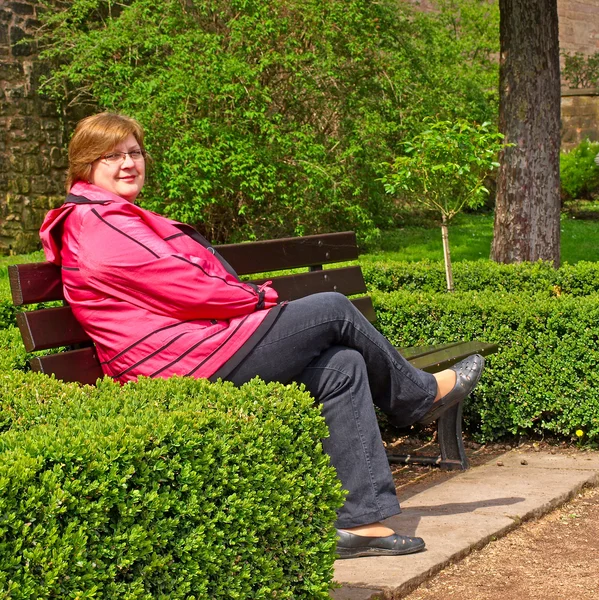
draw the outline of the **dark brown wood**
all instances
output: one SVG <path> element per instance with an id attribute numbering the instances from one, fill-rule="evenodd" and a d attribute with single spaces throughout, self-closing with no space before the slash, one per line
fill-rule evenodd
<path id="1" fill-rule="evenodd" d="M 355 298 L 351 300 L 355 307 L 373 324 L 376 320 L 376 315 L 372 301 L 370 297 L 364 296 L 365 297 Z"/>
<path id="2" fill-rule="evenodd" d="M 39 357 L 34 357 L 31 361 L 32 370 L 50 375 L 54 375 L 57 379 L 67 382 L 77 382 L 85 384 L 94 385 L 98 379 L 103 377 L 103 373 L 94 347 L 68 351 Z"/>
<path id="3" fill-rule="evenodd" d="M 314 266 L 358 259 L 355 234 L 351 232 L 343 232 L 277 240 L 272 240 L 242 244 L 225 245 L 216 247 L 218 251 L 235 269 L 241 275 Z M 50 263 L 44 262 L 8 266 L 14 305 L 19 306 L 46 301 L 63 300 L 60 268 Z M 366 290 L 365 289 L 349 293 L 359 293 Z"/>
<path id="4" fill-rule="evenodd" d="M 336 291 L 345 295 L 363 294 L 367 292 L 361 269 L 359 266 L 334 269 L 302 273 L 293 275 L 281 276 L 274 278 L 254 280 L 258 285 L 268 281 L 272 281 L 272 286 L 278 291 L 280 300 L 292 300 L 320 292 Z"/>
<path id="5" fill-rule="evenodd" d="M 453 342 L 444 344 L 402 348 L 398 348 L 398 350 L 406 359 L 411 360 L 442 350 L 451 348 L 459 345 L 464 342 Z"/>
<path id="6" fill-rule="evenodd" d="M 38 302 L 64 300 L 61 278 L 61 269 L 52 263 L 44 262 L 42 263 L 35 263 L 12 265 L 8 267 L 9 278 L 13 302 L 17 307 Z"/>
<path id="7" fill-rule="evenodd" d="M 247 243 L 216 246 L 216 250 L 233 266 L 239 275 L 258 273 L 341 262 L 358 259 L 355 232 L 341 232 L 293 238 L 287 238 Z"/>
<path id="8" fill-rule="evenodd" d="M 446 347 L 434 352 L 429 352 L 424 355 L 414 357 L 409 359 L 410 363 L 417 368 L 432 373 L 438 372 L 448 368 L 467 357 L 477 353 L 485 356 L 493 353 L 497 351 L 498 345 L 494 344 L 475 341 L 468 341 Z"/>
<path id="9" fill-rule="evenodd" d="M 65 306 L 18 313 L 17 318 L 17 324 L 20 330 L 25 347 L 28 352 L 73 345 L 89 341 L 89 338 L 73 315 L 71 307 Z"/>

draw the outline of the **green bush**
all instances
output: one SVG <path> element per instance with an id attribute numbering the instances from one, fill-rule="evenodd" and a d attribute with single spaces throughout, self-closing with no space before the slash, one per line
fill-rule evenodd
<path id="1" fill-rule="evenodd" d="M 599 142 L 592 142 L 585 140 L 569 152 L 561 152 L 560 157 L 560 175 L 562 198 L 566 201 L 580 199 L 592 199 L 599 191 L 599 166 L 593 161 L 599 152 Z"/>
<path id="2" fill-rule="evenodd" d="M 0 298 L 0 329 L 3 329 L 12 326 L 16 324 L 15 318 L 17 310 L 12 301 L 12 299 L 8 299 Z"/>
<path id="3" fill-rule="evenodd" d="M 355 228 L 363 240 L 375 234 L 376 228 L 390 223 L 395 206 L 377 179 L 381 174 L 380 163 L 396 155 L 397 142 L 421 128 L 424 115 L 450 119 L 458 116 L 479 122 L 497 119 L 498 8 L 484 0 L 438 0 L 439 12 L 414 14 L 407 4 L 394 1 L 319 0 L 128 0 L 119 4 L 109 0 L 73 0 L 45 13 L 39 39 L 51 69 L 42 86 L 71 116 L 73 105 L 91 112 L 95 106 L 124 112 L 138 118 L 148 130 L 148 149 L 155 160 L 142 200 L 143 205 L 198 227 L 216 242 Z"/>
<path id="4" fill-rule="evenodd" d="M 577 429 L 583 430 L 589 442 L 599 442 L 599 298 L 596 294 L 580 297 L 500 292 L 414 293 L 399 291 L 385 294 L 379 292 L 374 294 L 379 329 L 397 346 L 424 345 L 476 339 L 499 344 L 499 352 L 489 357 L 480 383 L 465 408 L 467 427 L 482 441 L 490 441 L 503 436 L 534 433 L 572 436 Z"/>
<path id="5" fill-rule="evenodd" d="M 25 350 L 19 330 L 13 326 L 8 326 L 5 328 L 0 328 L 0 373 L 9 373 L 14 370 L 18 370 L 25 371 L 29 369 L 28 360 L 32 357 Z"/>
<path id="6" fill-rule="evenodd" d="M 570 88 L 578 89 L 585 88 L 587 89 L 599 86 L 599 52 L 590 55 L 586 55 L 580 52 L 573 53 L 565 52 L 561 52 L 564 59 L 564 66 L 562 70 L 562 77 L 567 83 Z"/>
<path id="7" fill-rule="evenodd" d="M 548 263 L 539 262 L 533 263 L 527 262 L 516 264 L 501 264 L 485 260 L 479 261 L 462 261 L 454 264 L 456 291 L 475 291 L 523 293 L 541 293 L 551 297 L 564 295 L 583 296 L 599 292 L 599 263 L 582 261 L 573 265 L 567 264 L 556 270 Z M 442 292 L 446 289 L 444 267 L 441 261 L 402 262 L 396 261 L 390 262 L 379 261 L 363 263 L 362 267 L 365 280 L 369 289 L 390 292 L 401 290 L 419 292 Z"/>
<path id="8" fill-rule="evenodd" d="M 121 386 L 105 379 L 95 388 L 61 383 L 42 375 L 16 372 L 0 377 L 0 483 L 0 590 L 13 599 L 82 598 L 172 599 L 177 598 L 328 598 L 336 536 L 332 526 L 341 498 L 340 486 L 319 441 L 326 433 L 324 422 L 309 396 L 297 388 L 254 381 L 238 389 L 229 384 L 211 384 L 193 379 L 143 380 L 134 385 Z"/>

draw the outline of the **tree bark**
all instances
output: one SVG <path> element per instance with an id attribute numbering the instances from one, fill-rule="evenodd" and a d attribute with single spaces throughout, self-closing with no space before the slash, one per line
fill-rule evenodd
<path id="1" fill-rule="evenodd" d="M 500 160 L 497 187 L 497 197 L 491 258 L 502 263 L 543 260 L 551 261 L 558 268 L 560 260 L 560 220 L 559 165 L 560 135 L 560 78 L 557 0 L 499 0 L 500 12 L 500 96 L 499 129 L 505 136 L 505 142 L 514 145 L 503 150 Z"/>
<path id="2" fill-rule="evenodd" d="M 441 227 L 444 256 L 444 260 L 446 277 L 447 289 L 449 293 L 454 291 L 452 267 L 448 235 L 448 223 L 446 215 L 443 213 Z"/>

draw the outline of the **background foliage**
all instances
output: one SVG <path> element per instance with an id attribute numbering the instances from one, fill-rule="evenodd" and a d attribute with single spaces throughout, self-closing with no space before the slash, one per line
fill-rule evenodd
<path id="1" fill-rule="evenodd" d="M 560 157 L 560 175 L 562 200 L 567 201 L 582 199 L 593 199 L 599 192 L 599 165 L 594 160 L 599 153 L 599 142 L 592 142 L 585 140 L 568 152 L 561 152 Z"/>
<path id="2" fill-rule="evenodd" d="M 387 192 L 409 197 L 414 201 L 442 215 L 443 223 L 448 222 L 466 206 L 473 208 L 483 205 L 489 192 L 484 185 L 485 180 L 492 170 L 498 166 L 497 157 L 502 147 L 503 136 L 499 133 L 491 133 L 488 128 L 489 123 L 474 125 L 459 119 L 453 122 L 445 121 L 425 122 L 427 127 L 410 140 L 403 143 L 403 154 L 396 158 L 384 180 Z"/>
<path id="3" fill-rule="evenodd" d="M 464 120 L 430 122 L 425 119 L 427 127 L 408 141 L 403 143 L 403 152 L 390 166 L 390 171 L 383 179 L 386 191 L 435 211 L 441 218 L 442 236 L 448 291 L 453 291 L 453 272 L 449 245 L 448 224 L 464 207 L 475 208 L 482 206 L 489 193 L 484 183 L 494 168 L 498 167 L 497 156 L 502 146 L 502 134 L 489 132 L 488 123 L 473 125 Z"/>
<path id="4" fill-rule="evenodd" d="M 48 12 L 38 38 L 52 69 L 42 88 L 62 105 L 68 116 L 107 108 L 137 117 L 148 130 L 148 146 L 155 163 L 142 201 L 145 206 L 197 226 L 215 242 L 355 228 L 363 240 L 372 237 L 378 228 L 391 224 L 396 213 L 393 198 L 386 197 L 380 180 L 382 162 L 392 160 L 400 142 L 420 130 L 424 116 L 460 117 L 479 122 L 496 119 L 498 27 L 497 7 L 482 0 L 438 0 L 439 11 L 431 14 L 413 13 L 408 5 L 398 0 L 153 0 L 74 0 Z"/>
<path id="5" fill-rule="evenodd" d="M 570 88 L 594 88 L 599 86 L 599 52 L 590 55 L 586 55 L 580 52 L 574 53 L 563 52 L 564 62 L 564 66 L 562 70 L 562 77 Z"/>

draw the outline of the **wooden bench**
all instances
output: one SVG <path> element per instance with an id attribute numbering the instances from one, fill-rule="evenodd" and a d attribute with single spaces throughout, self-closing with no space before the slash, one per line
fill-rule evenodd
<path id="1" fill-rule="evenodd" d="M 371 298 L 365 295 L 367 291 L 360 266 L 338 266 L 324 270 L 322 265 L 356 260 L 358 256 L 355 234 L 350 232 L 328 234 L 218 246 L 217 250 L 235 269 L 240 276 L 307 267 L 307 271 L 290 275 L 268 276 L 282 300 L 292 300 L 322 291 L 335 291 L 351 297 L 354 304 L 373 323 L 376 317 Z M 39 308 L 17 314 L 17 322 L 27 352 L 67 347 L 58 353 L 34 357 L 30 362 L 32 370 L 55 376 L 59 380 L 93 385 L 103 375 L 93 344 L 74 317 L 70 307 L 66 305 L 50 308 Z M 51 263 L 32 263 L 8 266 L 13 301 L 16 306 L 60 300 L 64 300 L 60 269 Z M 389 455 L 390 462 L 438 465 L 446 469 L 466 469 L 468 465 L 462 438 L 462 408 L 461 404 L 441 415 L 437 425 L 440 456 L 407 456 Z M 465 342 L 433 346 L 398 349 L 416 367 L 432 373 L 445 369 L 474 352 L 486 355 L 496 351 L 496 345 L 478 342 Z M 265 279 L 252 279 L 261 284 Z"/>

